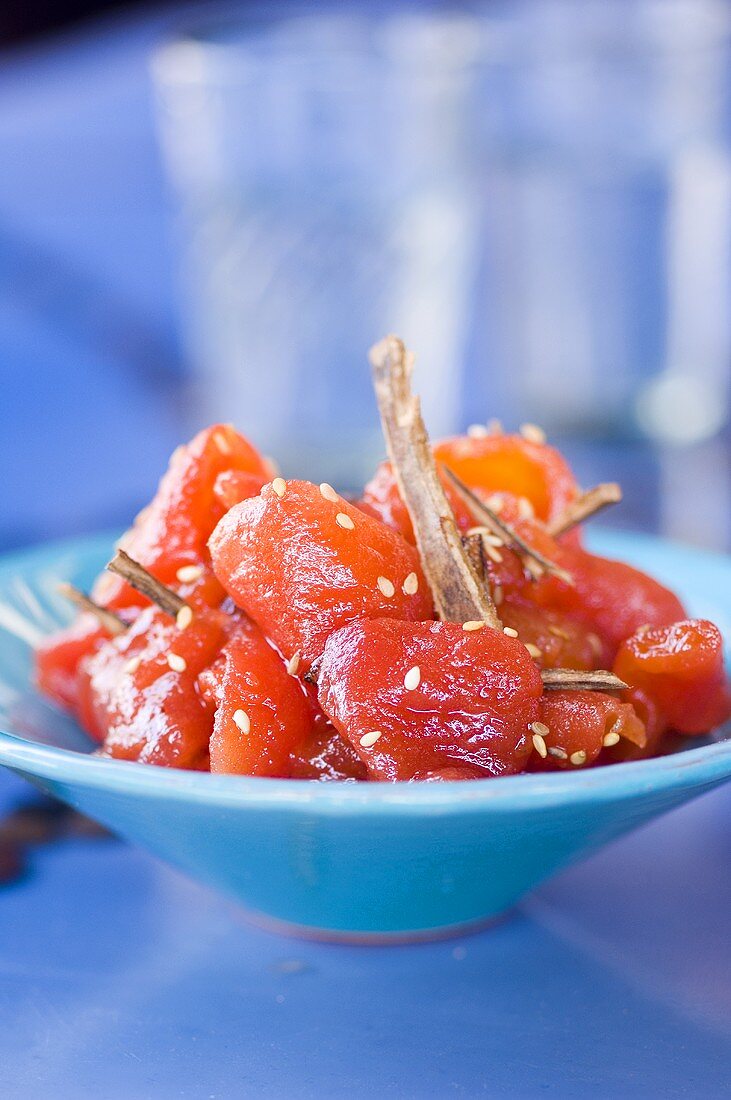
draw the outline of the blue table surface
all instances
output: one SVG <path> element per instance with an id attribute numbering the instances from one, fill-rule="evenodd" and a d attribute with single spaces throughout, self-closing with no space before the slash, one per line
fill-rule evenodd
<path id="1" fill-rule="evenodd" d="M 68 840 L 33 850 L 25 878 L 0 890 L 0 1091 L 6 1097 L 38 1098 L 401 1096 L 727 1096 L 731 1046 L 731 952 L 726 928 L 731 897 L 731 794 L 719 791 L 646 828 L 548 884 L 498 927 L 467 939 L 423 946 L 362 949 L 289 941 L 247 926 L 235 907 L 115 840 Z M 181 356 L 176 337 L 172 217 L 153 129 L 146 73 L 149 51 L 175 16 L 152 13 L 137 21 L 110 22 L 7 59 L 0 73 L 0 382 L 6 398 L 0 418 L 0 548 L 122 523 L 141 505 L 180 435 Z M 585 484 L 635 465 L 632 450 L 590 448 L 573 453 Z M 628 476 L 630 501 L 623 522 L 658 527 L 648 492 Z M 17 780 L 1 776 L 0 812 L 28 795 Z M 728 525 L 707 530 L 723 546 Z M 699 468 L 718 467 L 712 450 Z M 648 478 L 663 477 L 648 458 Z M 115 492 L 110 502 L 109 469 L 114 471 Z M 705 509 L 715 522 L 724 509 Z"/>

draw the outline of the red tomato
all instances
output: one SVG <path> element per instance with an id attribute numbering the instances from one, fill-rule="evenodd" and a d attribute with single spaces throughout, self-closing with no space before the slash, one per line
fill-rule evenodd
<path id="1" fill-rule="evenodd" d="M 94 653 L 109 639 L 109 635 L 91 614 L 82 614 L 68 627 L 41 642 L 35 652 L 35 680 L 39 690 L 65 709 L 76 713 L 79 701 L 78 667 L 81 659 Z"/>
<path id="2" fill-rule="evenodd" d="M 522 770 L 530 752 L 527 727 L 538 717 L 542 685 L 539 671 L 521 643 L 487 627 L 466 632 L 460 624 L 444 622 L 411 623 L 382 619 L 357 622 L 330 635 L 319 670 L 319 699 L 325 713 L 366 764 L 371 778 L 386 780 L 426 777 L 445 768 L 478 768 L 486 775 L 511 774 Z"/>
<path id="3" fill-rule="evenodd" d="M 432 612 L 431 596 L 423 576 L 416 551 L 398 534 L 327 489 L 325 494 L 313 484 L 301 481 L 280 482 L 281 496 L 272 485 L 265 486 L 260 495 L 235 506 L 220 522 L 209 541 L 215 573 L 231 597 L 258 625 L 288 659 L 299 653 L 303 672 L 322 654 L 327 638 L 334 630 L 356 619 L 390 616 L 410 620 L 428 619 Z"/>
<path id="4" fill-rule="evenodd" d="M 566 769 L 585 767 L 596 761 L 604 747 L 604 741 L 607 736 L 627 739 L 634 743 L 645 740 L 644 726 L 631 705 L 603 693 L 591 691 L 548 691 L 541 701 L 540 727 L 534 731 L 534 752 L 531 765 L 540 770 L 555 768 Z"/>
<path id="5" fill-rule="evenodd" d="M 640 629 L 623 643 L 618 652 L 614 667 L 617 675 L 635 688 L 641 689 L 656 705 L 671 728 L 680 733 L 691 735 L 705 733 L 722 723 L 731 714 L 731 696 L 724 666 L 722 638 L 716 626 L 706 620 L 683 620 L 666 627 L 646 627 Z"/>

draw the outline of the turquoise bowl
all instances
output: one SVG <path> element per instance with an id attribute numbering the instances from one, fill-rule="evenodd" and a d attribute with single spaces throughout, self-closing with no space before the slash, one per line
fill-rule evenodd
<path id="1" fill-rule="evenodd" d="M 32 644 L 69 618 L 69 609 L 55 591 L 61 579 L 86 587 L 108 556 L 111 537 L 97 537 L 26 552 L 0 562 L 0 728 L 0 764 L 199 880 L 238 898 L 253 918 L 279 928 L 334 939 L 413 939 L 461 932 L 504 913 L 528 891 L 560 869 L 653 818 L 731 778 L 730 729 L 662 758 L 589 770 L 445 784 L 325 784 L 192 773 L 105 760 L 89 755 L 90 743 L 75 724 L 40 698 L 31 686 Z M 731 637 L 731 560 L 637 535 L 613 534 L 594 539 L 596 549 L 646 568 L 681 592 L 692 614 L 710 617 Z"/>

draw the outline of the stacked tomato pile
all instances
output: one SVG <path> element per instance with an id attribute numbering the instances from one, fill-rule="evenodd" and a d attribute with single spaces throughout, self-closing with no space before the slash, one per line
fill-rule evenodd
<path id="1" fill-rule="evenodd" d="M 451 540 L 463 574 L 483 587 L 490 613 L 461 619 L 443 611 L 466 603 L 428 558 L 430 524 L 390 463 L 382 464 L 355 504 L 329 486 L 281 478 L 232 427 L 216 424 L 176 451 L 154 498 L 119 544 L 168 597 L 153 603 L 123 576 L 107 572 L 98 579 L 86 611 L 66 631 L 47 640 L 36 656 L 40 690 L 76 715 L 107 757 L 223 773 L 317 779 L 395 780 L 475 778 L 554 768 L 574 769 L 655 754 L 669 733 L 694 736 L 711 730 L 729 716 L 730 704 L 719 631 L 708 621 L 688 619 L 679 600 L 660 584 L 626 564 L 601 559 L 583 548 L 580 528 L 566 521 L 581 495 L 566 461 L 532 429 L 515 435 L 484 429 L 436 445 L 430 458 L 462 539 Z M 505 525 L 487 529 L 475 500 Z M 606 669 L 608 690 L 597 690 L 591 675 Z M 587 674 L 572 683 L 565 670 Z"/>

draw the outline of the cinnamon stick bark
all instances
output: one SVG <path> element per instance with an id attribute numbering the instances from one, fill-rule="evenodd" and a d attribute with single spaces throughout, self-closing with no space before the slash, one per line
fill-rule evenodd
<path id="1" fill-rule="evenodd" d="M 120 576 L 139 592 L 156 604 L 162 611 L 175 618 L 182 609 L 187 606 L 186 601 L 171 589 L 161 583 L 146 569 L 139 563 L 129 556 L 124 550 L 118 549 L 114 557 L 106 566 L 108 570 Z"/>
<path id="2" fill-rule="evenodd" d="M 480 620 L 497 629 L 501 629 L 501 624 L 487 587 L 481 582 L 465 549 L 452 512 L 441 484 L 421 412 L 419 399 L 412 393 L 411 384 L 414 356 L 396 336 L 388 336 L 372 348 L 369 356 L 373 371 L 374 386 L 388 451 L 399 490 L 412 520 L 423 568 L 433 596 L 438 615 L 443 620 L 459 622 Z"/>
<path id="3" fill-rule="evenodd" d="M 95 602 L 86 594 L 69 583 L 64 582 L 58 585 L 58 591 L 67 599 L 81 610 L 94 615 L 100 624 L 110 635 L 115 636 L 125 631 L 128 625 L 120 616 Z"/>
<path id="4" fill-rule="evenodd" d="M 570 504 L 558 518 L 548 525 L 548 532 L 554 537 L 560 536 L 612 504 L 619 503 L 622 499 L 622 490 L 617 482 L 602 483 L 580 495 L 575 501 Z"/>

